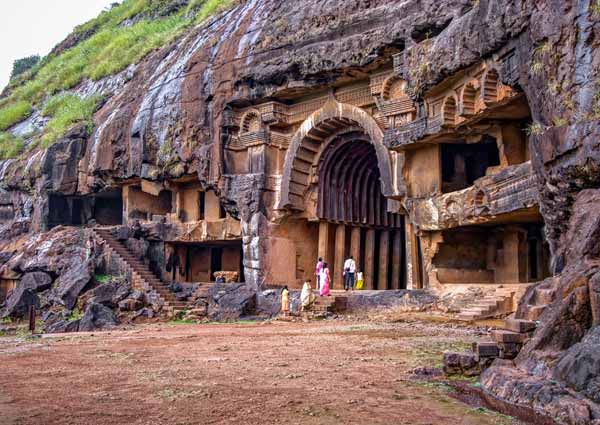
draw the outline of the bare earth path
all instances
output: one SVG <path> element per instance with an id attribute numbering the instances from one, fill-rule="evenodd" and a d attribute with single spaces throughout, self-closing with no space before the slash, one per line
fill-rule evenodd
<path id="1" fill-rule="evenodd" d="M 285 323 L 209 324 L 205 325 L 173 324 L 148 325 L 128 330 L 82 335 L 73 334 L 27 341 L 0 337 L 0 424 L 298 424 L 515 424 L 510 418 L 471 408 L 449 397 L 445 387 L 410 378 L 409 371 L 416 367 L 438 363 L 444 349 L 459 348 L 475 338 L 469 330 L 419 322 L 382 324 L 325 321 L 317 323 Z"/>

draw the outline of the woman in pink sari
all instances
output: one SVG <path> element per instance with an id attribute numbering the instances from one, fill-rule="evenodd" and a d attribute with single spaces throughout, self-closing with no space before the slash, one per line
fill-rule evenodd
<path id="1" fill-rule="evenodd" d="M 329 296 L 330 294 L 330 274 L 327 263 L 324 263 L 321 271 L 320 284 L 320 295 L 323 296 Z"/>

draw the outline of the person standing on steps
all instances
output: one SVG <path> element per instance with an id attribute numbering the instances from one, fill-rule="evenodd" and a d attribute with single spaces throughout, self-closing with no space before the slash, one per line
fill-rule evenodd
<path id="1" fill-rule="evenodd" d="M 321 281 L 320 294 L 322 296 L 329 296 L 330 294 L 330 273 L 327 262 L 323 263 L 323 268 L 321 272 L 320 283 Z"/>
<path id="2" fill-rule="evenodd" d="M 301 297 L 302 311 L 309 310 L 314 302 L 316 297 L 312 292 L 311 283 L 311 279 L 305 281 L 301 293 Z"/>
<path id="3" fill-rule="evenodd" d="M 324 263 L 322 257 L 319 257 L 316 266 L 315 270 L 316 278 L 316 290 L 319 291 L 320 289 L 320 278 Z"/>
<path id="4" fill-rule="evenodd" d="M 354 290 L 356 267 L 356 265 L 352 255 L 344 263 L 344 288 L 347 292 L 350 289 Z"/>
<path id="5" fill-rule="evenodd" d="M 357 270 L 356 277 L 356 284 L 355 288 L 358 290 L 360 290 L 364 289 L 364 281 L 363 272 L 359 270 Z"/>
<path id="6" fill-rule="evenodd" d="M 281 298 L 281 309 L 283 316 L 287 317 L 289 314 L 289 291 L 287 286 L 284 286 L 282 291 Z"/>

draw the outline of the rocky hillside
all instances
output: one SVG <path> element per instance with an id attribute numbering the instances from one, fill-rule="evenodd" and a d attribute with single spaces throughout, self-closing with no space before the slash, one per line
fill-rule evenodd
<path id="1" fill-rule="evenodd" d="M 509 84 L 524 90 L 534 121 L 530 128 L 533 166 L 540 179 L 539 190 L 547 237 L 552 249 L 554 278 L 544 284 L 555 294 L 534 339 L 524 347 L 514 366 L 493 366 L 483 378 L 484 387 L 496 396 L 544 410 L 565 423 L 584 424 L 600 422 L 600 364 L 598 335 L 600 331 L 600 128 L 600 4 L 595 0 L 544 1 L 522 0 L 334 0 L 320 1 L 254 0 L 228 4 L 211 1 L 129 1 L 80 28 L 55 49 L 54 55 L 6 89 L 0 102 L 1 181 L 6 195 L 20 205 L 21 221 L 35 228 L 45 192 L 86 193 L 135 176 L 155 181 L 194 172 L 205 185 L 222 189 L 221 195 L 230 199 L 230 208 L 240 211 L 253 209 L 251 193 L 238 190 L 229 192 L 223 184 L 220 130 L 230 104 L 242 105 L 271 96 L 283 98 L 301 89 L 350 80 L 389 61 L 393 53 L 405 52 L 410 71 L 411 92 L 417 98 L 430 86 L 508 45 L 514 47 Z M 11 234 L 30 227 L 11 224 Z"/>

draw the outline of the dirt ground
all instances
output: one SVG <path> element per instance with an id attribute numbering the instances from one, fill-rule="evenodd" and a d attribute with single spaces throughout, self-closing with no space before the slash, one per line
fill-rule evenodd
<path id="1" fill-rule="evenodd" d="M 66 334 L 26 340 L 9 337 L 0 338 L 0 424 L 305 424 L 464 424 L 477 425 L 518 423 L 511 418 L 465 405 L 449 396 L 450 387 L 413 376 L 411 371 L 418 367 L 439 365 L 442 351 L 461 348 L 478 338 L 477 331 L 452 325 L 428 323 L 413 319 L 398 323 L 327 321 L 303 323 L 272 322 L 227 324 L 158 324 L 139 326 L 132 329 L 90 334 Z"/>

